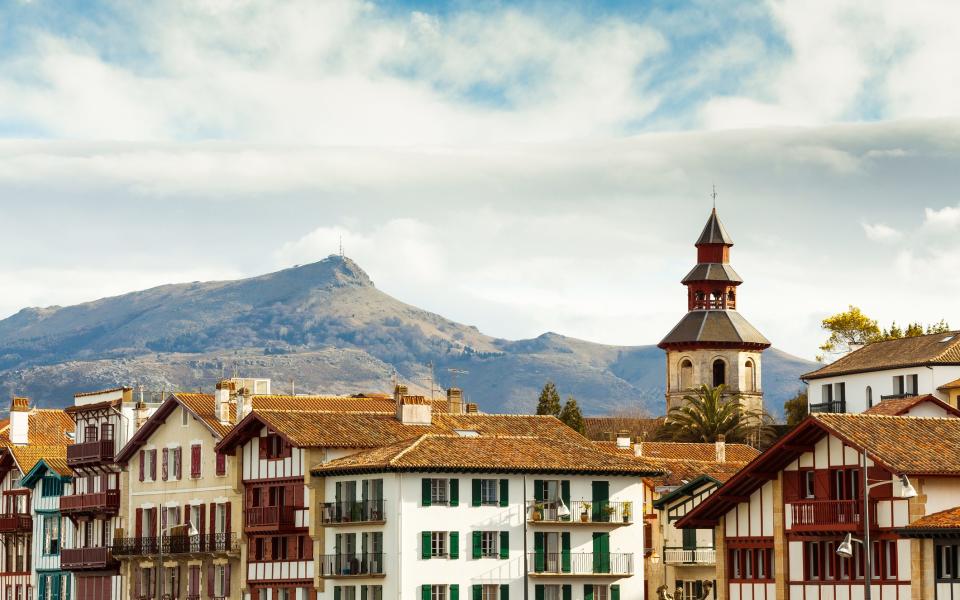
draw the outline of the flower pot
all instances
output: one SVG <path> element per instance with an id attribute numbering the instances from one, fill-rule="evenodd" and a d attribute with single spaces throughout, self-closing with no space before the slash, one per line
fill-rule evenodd
<path id="1" fill-rule="evenodd" d="M 582 512 L 580 516 L 581 521 L 583 522 L 587 522 L 589 518 L 589 517 L 588 513 L 584 512 Z"/>

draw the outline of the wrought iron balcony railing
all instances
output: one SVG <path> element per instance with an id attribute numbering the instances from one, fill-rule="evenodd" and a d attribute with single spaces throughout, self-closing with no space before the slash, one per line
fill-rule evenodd
<path id="1" fill-rule="evenodd" d="M 345 501 L 325 503 L 320 505 L 322 523 L 332 525 L 350 523 L 379 522 L 385 522 L 386 518 L 384 507 L 384 500 L 351 501 Z"/>
<path id="2" fill-rule="evenodd" d="M 113 545 L 113 555 L 118 556 L 180 555 L 189 554 L 226 553 L 234 553 L 239 551 L 238 535 L 232 533 L 223 533 L 204 534 L 189 536 L 180 535 L 174 536 L 116 538 Z"/>
<path id="3" fill-rule="evenodd" d="M 568 522 L 575 523 L 591 523 L 628 524 L 633 522 L 633 502 L 595 501 L 571 501 L 569 507 L 559 500 L 552 501 L 528 502 L 527 512 L 528 520 L 533 522 L 556 523 Z"/>
<path id="4" fill-rule="evenodd" d="M 633 575 L 634 570 L 632 553 L 531 553 L 528 557 L 528 574 L 534 575 L 593 576 L 615 576 L 620 577 Z"/>
<path id="5" fill-rule="evenodd" d="M 316 563 L 320 571 L 320 576 L 324 578 L 352 577 L 357 576 L 380 576 L 384 574 L 384 553 L 370 553 L 342 554 L 324 555 L 318 557 Z"/>

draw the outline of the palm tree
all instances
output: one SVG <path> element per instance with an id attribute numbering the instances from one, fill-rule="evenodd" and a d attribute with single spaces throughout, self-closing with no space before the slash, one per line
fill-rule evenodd
<path id="1" fill-rule="evenodd" d="M 773 435 L 770 417 L 763 412 L 750 410 L 742 407 L 740 395 L 730 395 L 724 397 L 724 385 L 713 387 L 702 385 L 693 390 L 695 394 L 683 396 L 683 404 L 670 409 L 658 437 L 675 441 L 690 442 L 715 442 L 723 439 L 728 442 L 748 443 L 758 446 L 769 440 Z"/>

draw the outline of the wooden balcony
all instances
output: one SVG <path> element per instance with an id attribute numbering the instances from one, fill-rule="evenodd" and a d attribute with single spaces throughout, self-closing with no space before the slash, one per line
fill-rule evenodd
<path id="1" fill-rule="evenodd" d="M 267 506 L 265 507 L 249 507 L 245 509 L 244 530 L 250 532 L 264 532 L 287 531 L 296 528 L 296 513 L 303 507 L 285 506 Z"/>
<path id="2" fill-rule="evenodd" d="M 592 527 L 613 527 L 633 524 L 633 502 L 611 502 L 571 501 L 569 508 L 559 501 L 534 502 L 530 501 L 527 507 L 527 520 L 532 525 L 540 524 L 555 526 L 559 524 L 568 525 L 582 525 Z"/>
<path id="3" fill-rule="evenodd" d="M 116 567 L 119 563 L 114 559 L 110 547 L 102 547 L 98 548 L 86 548 L 62 549 L 60 558 L 61 568 L 68 571 L 82 571 L 103 570 Z"/>
<path id="4" fill-rule="evenodd" d="M 687 565 L 714 565 L 716 562 L 716 550 L 712 547 L 699 547 L 695 548 L 673 547 L 665 547 L 663 559 L 666 564 Z"/>
<path id="5" fill-rule="evenodd" d="M 21 533 L 27 533 L 32 531 L 32 519 L 31 514 L 15 513 L 0 514 L 0 534 Z"/>
<path id="6" fill-rule="evenodd" d="M 114 458 L 114 442 L 111 438 L 110 440 L 100 440 L 80 443 L 67 446 L 67 464 L 71 467 L 80 467 L 112 462 Z"/>
<path id="7" fill-rule="evenodd" d="M 531 553 L 528 557 L 528 574 L 532 577 L 600 577 L 619 578 L 632 576 L 634 572 L 633 559 L 633 553 Z"/>
<path id="8" fill-rule="evenodd" d="M 96 515 L 100 514 L 107 515 L 115 514 L 119 511 L 120 499 L 120 490 L 108 490 L 101 492 L 60 496 L 60 511 L 65 515 L 72 515 L 83 514 Z"/>
<path id="9" fill-rule="evenodd" d="M 854 532 L 862 530 L 863 500 L 856 500 L 805 500 L 789 502 L 787 509 L 791 517 L 789 531 L 800 532 Z"/>
<path id="10" fill-rule="evenodd" d="M 150 556 L 162 555 L 167 556 L 195 556 L 215 554 L 235 554 L 239 552 L 239 542 L 236 533 L 217 533 L 188 536 L 184 535 L 166 536 L 162 538 L 148 537 L 115 538 L 112 547 L 113 555 L 117 557 Z"/>

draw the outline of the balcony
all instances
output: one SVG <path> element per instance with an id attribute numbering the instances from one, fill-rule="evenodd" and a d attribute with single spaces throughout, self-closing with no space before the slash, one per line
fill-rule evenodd
<path id="1" fill-rule="evenodd" d="M 236 533 L 216 533 L 188 536 L 166 536 L 162 538 L 148 537 L 116 538 L 112 546 L 114 556 L 123 557 L 165 555 L 163 556 L 218 554 L 231 554 L 239 552 L 239 543 Z"/>
<path id="2" fill-rule="evenodd" d="M 85 442 L 67 446 L 67 464 L 71 467 L 80 467 L 93 465 L 108 462 L 112 462 L 114 458 L 114 441 L 111 439 Z"/>
<path id="3" fill-rule="evenodd" d="M 86 548 L 62 549 L 60 559 L 61 569 L 71 571 L 102 570 L 115 567 L 118 563 L 113 556 L 110 548 L 104 547 L 98 548 Z"/>
<path id="4" fill-rule="evenodd" d="M 15 533 L 27 533 L 32 531 L 32 519 L 31 514 L 15 513 L 0 514 L 0 534 Z"/>
<path id="5" fill-rule="evenodd" d="M 565 505 L 560 501 L 548 501 L 546 502 L 528 502 L 528 521 L 532 524 L 539 523 L 553 525 L 560 523 L 572 525 L 604 526 L 611 527 L 633 524 L 633 502 L 606 502 L 572 501 L 565 512 Z"/>
<path id="6" fill-rule="evenodd" d="M 330 526 L 361 523 L 374 524 L 380 524 L 385 523 L 384 500 L 368 500 L 366 501 L 345 501 L 321 504 L 321 520 L 324 525 Z"/>
<path id="7" fill-rule="evenodd" d="M 862 529 L 862 500 L 805 500 L 787 503 L 791 518 L 789 531 L 824 532 L 854 532 Z"/>
<path id="8" fill-rule="evenodd" d="M 664 547 L 664 561 L 666 564 L 689 565 L 714 565 L 716 562 L 716 550 L 712 547 L 698 547 L 694 548 L 674 547 Z"/>
<path id="9" fill-rule="evenodd" d="M 586 553 L 531 553 L 528 557 L 527 569 L 530 576 L 541 577 L 577 577 L 584 576 L 618 578 L 632 576 L 634 571 L 633 562 L 633 553 L 606 553 L 602 554 Z"/>
<path id="10" fill-rule="evenodd" d="M 108 490 L 103 492 L 60 496 L 60 512 L 66 515 L 75 514 L 101 514 L 110 515 L 115 514 L 119 511 L 120 499 L 120 490 Z"/>
<path id="11" fill-rule="evenodd" d="M 384 577 L 384 553 L 368 553 L 366 554 L 339 554 L 319 556 L 316 562 L 320 571 L 320 578 L 349 578 Z"/>
<path id="12" fill-rule="evenodd" d="M 263 532 L 284 531 L 296 528 L 296 513 L 303 507 L 285 506 L 266 506 L 264 507 L 249 507 L 245 509 L 245 516 L 244 527 L 247 532 Z"/>
<path id="13" fill-rule="evenodd" d="M 839 401 L 833 401 L 814 404 L 809 404 L 809 413 L 846 413 L 845 400 L 841 400 Z"/>

